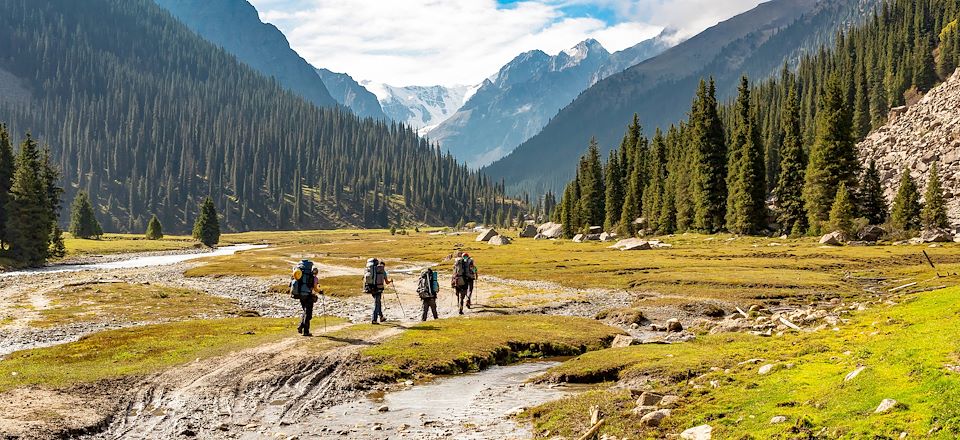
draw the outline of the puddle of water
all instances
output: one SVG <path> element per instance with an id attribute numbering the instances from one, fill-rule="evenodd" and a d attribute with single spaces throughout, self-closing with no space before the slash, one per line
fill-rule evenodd
<path id="1" fill-rule="evenodd" d="M 538 361 L 505 366 L 496 366 L 481 372 L 444 378 L 396 392 L 371 394 L 364 398 L 329 408 L 321 413 L 308 415 L 283 428 L 283 432 L 289 434 L 298 433 L 320 438 L 414 439 L 435 439 L 446 438 L 467 439 L 528 439 L 532 434 L 528 427 L 515 423 L 511 417 L 523 409 L 568 396 L 577 389 L 531 384 L 527 381 L 559 363 L 554 361 Z M 379 411 L 385 405 L 388 411 Z"/>
<path id="2" fill-rule="evenodd" d="M 101 263 L 66 265 L 54 265 L 41 268 L 20 271 L 6 272 L 0 272 L 0 277 L 8 277 L 52 273 L 74 272 L 96 270 L 124 269 L 170 265 L 200 258 L 231 255 L 237 252 L 255 249 L 267 248 L 267 245 L 242 244 L 220 247 L 210 252 L 198 252 L 166 255 L 146 256 L 122 260 Z"/>

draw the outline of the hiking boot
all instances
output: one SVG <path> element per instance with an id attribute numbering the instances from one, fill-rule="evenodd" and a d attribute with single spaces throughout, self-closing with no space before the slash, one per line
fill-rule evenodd
<path id="1" fill-rule="evenodd" d="M 467 309 L 470 309 L 471 307 L 471 300 L 469 299 L 467 299 L 466 304 Z"/>
<path id="2" fill-rule="evenodd" d="M 375 321 L 372 321 L 372 324 L 375 325 L 379 325 L 379 322 Z"/>
<path id="3" fill-rule="evenodd" d="M 460 310 L 459 313 L 460 315 L 464 315 L 464 314 L 463 310 Z"/>
<path id="4" fill-rule="evenodd" d="M 302 334 L 303 332 L 303 327 L 301 326 L 300 325 L 297 329 L 298 334 Z"/>
<path id="5" fill-rule="evenodd" d="M 308 331 L 302 333 L 302 336 L 306 337 L 310 337 L 314 336 Z"/>

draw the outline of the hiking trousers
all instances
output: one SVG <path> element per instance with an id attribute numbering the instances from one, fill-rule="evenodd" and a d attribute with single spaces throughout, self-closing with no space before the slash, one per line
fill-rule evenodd
<path id="1" fill-rule="evenodd" d="M 379 318 L 379 321 L 385 321 L 382 309 L 382 299 L 383 291 L 379 290 L 372 294 L 374 302 L 373 308 L 372 319 L 372 323 L 377 323 Z"/>
<path id="2" fill-rule="evenodd" d="M 426 321 L 428 317 L 428 311 L 432 311 L 433 318 L 438 320 L 437 304 L 437 300 L 434 296 L 434 298 L 423 298 L 422 301 L 423 305 L 422 310 L 422 321 Z"/>
<path id="3" fill-rule="evenodd" d="M 310 323 L 312 318 L 313 312 L 314 301 L 312 296 L 308 296 L 307 298 L 300 298 L 300 302 L 302 310 L 302 316 L 301 321 L 299 326 L 299 330 L 301 330 L 301 333 L 310 334 Z"/>
<path id="4" fill-rule="evenodd" d="M 472 296 L 474 289 L 474 284 L 475 280 L 471 278 L 466 278 L 466 283 L 467 293 L 466 300 L 468 308 L 469 308 L 472 301 Z"/>
<path id="5" fill-rule="evenodd" d="M 456 287 L 456 294 L 458 302 L 459 314 L 463 314 L 463 311 L 465 300 L 467 300 L 469 292 L 467 285 L 463 285 L 465 286 Z"/>

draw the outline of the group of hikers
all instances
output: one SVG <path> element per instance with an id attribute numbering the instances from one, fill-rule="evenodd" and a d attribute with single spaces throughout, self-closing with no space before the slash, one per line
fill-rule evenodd
<path id="1" fill-rule="evenodd" d="M 310 329 L 314 305 L 325 297 L 320 287 L 319 268 L 310 260 L 304 259 L 294 269 L 291 277 L 290 288 L 291 296 L 300 302 L 302 314 L 297 332 L 304 336 L 312 336 Z M 383 259 L 370 258 L 364 268 L 363 283 L 363 292 L 371 295 L 373 300 L 372 324 L 378 324 L 387 321 L 383 313 L 383 295 L 387 285 L 392 285 L 399 302 L 399 294 L 386 269 L 386 263 Z M 478 270 L 474 260 L 468 253 L 459 252 L 454 262 L 451 280 L 451 286 L 456 294 L 459 314 L 464 315 L 464 307 L 471 309 L 475 283 L 479 277 Z M 418 282 L 417 291 L 422 303 L 421 321 L 426 321 L 431 312 L 434 319 L 439 319 L 437 308 L 437 300 L 440 290 L 437 272 L 429 267 L 421 271 Z"/>

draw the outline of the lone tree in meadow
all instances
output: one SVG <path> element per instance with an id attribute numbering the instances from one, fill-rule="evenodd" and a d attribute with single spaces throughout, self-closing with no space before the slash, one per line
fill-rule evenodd
<path id="1" fill-rule="evenodd" d="M 916 185 L 910 174 L 910 169 L 905 169 L 902 174 L 898 191 L 893 203 L 890 222 L 892 227 L 901 231 L 910 231 L 918 229 L 920 225 L 920 217 L 921 207 L 919 193 Z"/>
<path id="2" fill-rule="evenodd" d="M 155 214 L 149 220 L 145 234 L 147 239 L 154 240 L 158 240 L 163 238 L 162 226 L 159 220 Z"/>
<path id="3" fill-rule="evenodd" d="M 855 209 L 850 192 L 847 188 L 845 183 L 841 182 L 834 199 L 829 218 L 829 226 L 831 230 L 839 231 L 847 237 L 851 237 L 855 231 L 855 225 L 854 221 L 855 217 Z"/>
<path id="4" fill-rule="evenodd" d="M 88 194 L 84 190 L 77 193 L 71 207 L 71 219 L 69 231 L 76 238 L 86 239 L 99 238 L 103 233 L 101 226 L 95 217 L 95 213 L 90 201 Z"/>
<path id="5" fill-rule="evenodd" d="M 220 230 L 218 217 L 216 209 L 211 198 L 208 195 L 201 204 L 199 215 L 195 223 L 192 236 L 206 246 L 212 247 L 219 243 L 220 235 Z"/>
<path id="6" fill-rule="evenodd" d="M 935 162 L 931 168 L 925 192 L 924 201 L 921 216 L 921 224 L 924 230 L 950 227 L 945 207 L 943 193 L 936 163 Z"/>

